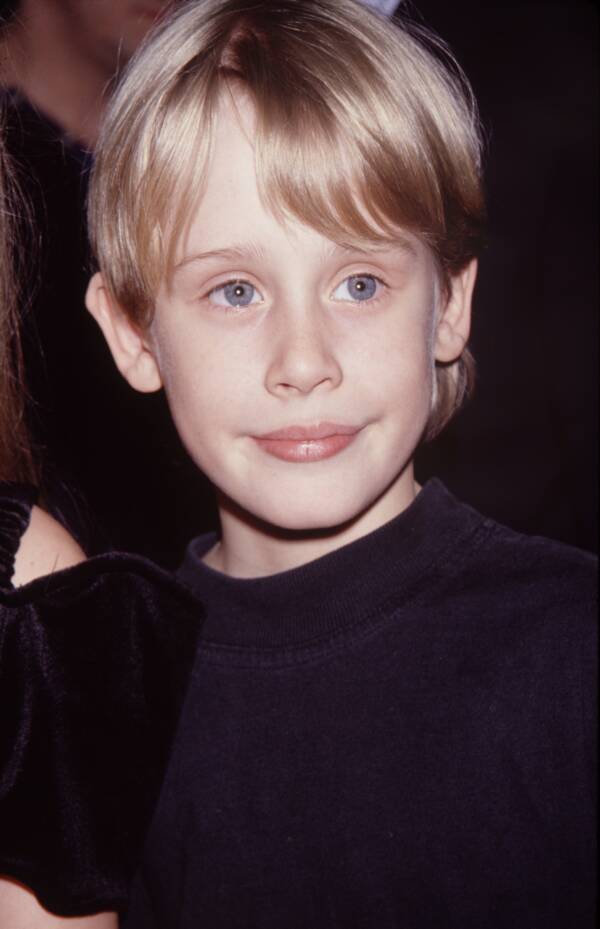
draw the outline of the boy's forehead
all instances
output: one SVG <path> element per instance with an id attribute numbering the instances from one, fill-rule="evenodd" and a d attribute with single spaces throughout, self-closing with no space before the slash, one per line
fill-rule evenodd
<path id="1" fill-rule="evenodd" d="M 256 189 L 256 169 L 255 126 L 256 122 L 254 107 L 245 95 L 223 94 L 220 98 L 215 117 L 215 125 L 212 149 L 207 168 L 206 188 L 201 199 L 203 203 L 212 204 L 212 195 L 221 200 L 239 196 L 239 187 L 243 185 L 248 194 Z"/>
<path id="2" fill-rule="evenodd" d="M 253 197 L 250 211 L 243 208 L 251 203 L 243 197 L 234 197 L 220 203 L 212 190 L 210 197 L 215 209 L 208 210 L 202 201 L 193 215 L 186 234 L 181 237 L 172 276 L 177 276 L 187 268 L 218 262 L 241 266 L 246 263 L 270 265 L 280 257 L 294 258 L 294 264 L 298 265 L 304 260 L 314 261 L 315 265 L 325 265 L 330 261 L 352 260 L 359 255 L 376 260 L 390 258 L 409 262 L 421 260 L 429 251 L 415 235 L 399 229 L 394 239 L 386 243 L 349 237 L 345 240 L 333 240 L 295 218 L 279 216 L 269 211 L 258 198 Z M 231 221 L 225 214 L 231 209 L 232 202 L 240 209 L 239 219 Z"/>
<path id="3" fill-rule="evenodd" d="M 300 218 L 266 203 L 261 191 L 257 171 L 255 138 L 256 118 L 254 106 L 248 95 L 241 90 L 233 89 L 222 95 L 216 112 L 213 144 L 201 190 L 196 192 L 187 227 L 180 237 L 175 254 L 174 273 L 192 260 L 213 257 L 265 257 L 270 243 L 276 238 L 294 239 L 301 228 L 308 229 Z M 359 238 L 349 229 L 334 240 L 328 239 L 313 229 L 311 238 L 323 256 L 360 251 L 377 253 L 394 249 L 416 258 L 424 247 L 416 235 L 399 227 L 389 241 Z M 368 212 L 368 206 L 357 201 L 357 204 L 371 225 L 377 228 L 377 222 Z"/>
<path id="4" fill-rule="evenodd" d="M 250 229 L 260 227 L 265 211 L 258 189 L 253 138 L 253 116 L 250 105 L 244 102 L 239 110 L 231 98 L 223 98 L 216 113 L 214 136 L 210 154 L 200 189 L 186 191 L 193 204 L 185 234 L 181 236 L 176 254 L 178 263 L 193 244 L 221 248 L 239 237 L 244 238 Z"/>

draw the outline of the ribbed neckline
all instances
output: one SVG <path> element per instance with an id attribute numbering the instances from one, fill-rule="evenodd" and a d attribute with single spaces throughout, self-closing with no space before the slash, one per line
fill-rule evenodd
<path id="1" fill-rule="evenodd" d="M 323 557 L 292 570 L 256 579 L 232 578 L 208 567 L 200 560 L 218 539 L 215 533 L 198 537 L 188 547 L 177 577 L 201 599 L 208 612 L 201 638 L 206 643 L 247 648 L 286 648 L 309 644 L 361 622 L 379 611 L 392 596 L 401 600 L 404 591 L 407 595 L 428 571 L 433 578 L 436 564 L 443 562 L 465 534 L 469 534 L 483 521 L 481 516 L 455 499 L 438 479 L 427 483 L 409 507 L 383 527 Z"/>

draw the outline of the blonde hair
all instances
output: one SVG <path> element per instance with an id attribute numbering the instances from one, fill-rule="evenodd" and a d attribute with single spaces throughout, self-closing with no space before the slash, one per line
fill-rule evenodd
<path id="1" fill-rule="evenodd" d="M 26 426 L 25 413 L 25 386 L 19 332 L 17 275 L 19 254 L 15 234 L 15 204 L 22 206 L 23 201 L 19 192 L 6 154 L 2 131 L 4 121 L 0 112 L 0 480 L 36 482 L 38 476 Z"/>
<path id="2" fill-rule="evenodd" d="M 213 141 L 217 109 L 222 94 L 238 88 L 250 97 L 256 113 L 256 168 L 260 193 L 274 213 L 293 216 L 334 241 L 393 241 L 400 228 L 409 229 L 430 247 L 438 266 L 443 288 L 478 252 L 484 212 L 480 173 L 480 143 L 476 105 L 465 77 L 443 43 L 413 25 L 390 22 L 352 0 L 196 0 L 181 7 L 138 52 L 109 107 L 98 146 L 89 199 L 89 225 L 92 245 L 112 296 L 136 324 L 143 326 L 151 320 L 154 296 L 173 263 L 174 250 L 203 189 Z M 426 433 L 433 436 L 459 407 L 473 378 L 473 361 L 467 349 L 453 365 L 436 365 L 436 401 Z"/>

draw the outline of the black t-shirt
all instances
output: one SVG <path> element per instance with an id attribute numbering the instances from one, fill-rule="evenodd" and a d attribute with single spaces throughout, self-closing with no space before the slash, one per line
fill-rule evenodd
<path id="1" fill-rule="evenodd" d="M 207 605 L 207 617 L 168 770 L 125 921 L 126 929 L 312 929 L 340 927 L 383 929 L 475 929 L 591 926 L 593 918 L 594 830 L 593 722 L 595 658 L 595 562 L 593 557 L 544 539 L 520 537 L 456 501 L 438 481 L 431 481 L 402 515 L 372 534 L 296 570 L 265 578 L 236 580 L 209 569 L 199 560 L 215 538 L 198 539 L 190 547 L 180 576 Z"/>

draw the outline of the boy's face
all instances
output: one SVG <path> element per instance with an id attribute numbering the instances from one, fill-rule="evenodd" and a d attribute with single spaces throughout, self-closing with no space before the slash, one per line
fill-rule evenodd
<path id="1" fill-rule="evenodd" d="M 406 233 L 396 246 L 363 250 L 342 248 L 294 219 L 284 225 L 265 208 L 258 194 L 254 166 L 251 109 L 240 102 L 241 117 L 231 105 L 223 106 L 206 190 L 181 249 L 174 276 L 158 295 L 154 320 L 145 342 L 143 375 L 120 363 L 134 385 L 148 389 L 156 385 L 148 373 L 149 357 L 159 373 L 180 435 L 192 457 L 220 491 L 246 513 L 276 527 L 299 530 L 332 528 L 371 512 L 379 525 L 400 512 L 414 497 L 412 458 L 431 409 L 434 376 L 434 350 L 447 351 L 440 337 L 437 278 L 433 258 L 423 243 Z M 460 313 L 471 292 L 466 275 L 464 285 L 458 286 Z M 447 340 L 457 334 L 446 325 Z"/>

